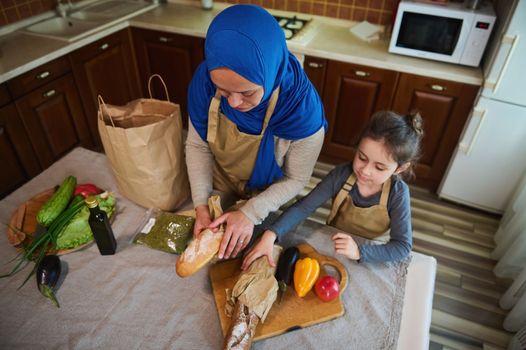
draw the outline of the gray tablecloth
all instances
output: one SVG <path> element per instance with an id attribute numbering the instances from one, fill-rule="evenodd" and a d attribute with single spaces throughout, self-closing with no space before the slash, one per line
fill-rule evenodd
<path id="1" fill-rule="evenodd" d="M 118 212 L 112 225 L 118 242 L 117 255 L 101 257 L 95 244 L 83 250 L 62 256 L 61 260 L 67 272 L 56 294 L 61 306 L 60 310 L 39 294 L 33 278 L 22 289 L 16 290 L 29 271 L 29 266 L 14 277 L 0 279 L 0 349 L 220 349 L 223 338 L 206 268 L 186 280 L 175 275 L 175 256 L 130 243 L 146 210 L 119 195 L 104 156 L 78 147 L 41 174 L 0 202 L 0 265 L 15 256 L 16 250 L 8 244 L 5 232 L 10 216 L 19 205 L 37 193 L 56 185 L 67 175 L 75 175 L 79 183 L 90 182 L 115 192 L 118 202 Z M 350 281 L 343 297 L 346 313 L 341 318 L 255 343 L 253 349 L 343 349 L 395 349 L 399 331 L 407 266 L 408 262 L 389 264 L 355 264 L 340 258 L 348 270 Z M 294 234 L 289 236 L 284 245 L 306 241 L 324 255 L 333 255 L 328 227 L 307 221 Z M 1 265 L 0 272 L 4 273 L 13 265 Z"/>

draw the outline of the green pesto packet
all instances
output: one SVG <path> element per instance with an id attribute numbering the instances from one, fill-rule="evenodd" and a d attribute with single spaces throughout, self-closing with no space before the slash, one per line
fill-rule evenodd
<path id="1" fill-rule="evenodd" d="M 139 227 L 138 232 L 134 235 L 133 243 L 144 245 L 153 249 L 174 254 L 181 254 L 185 249 L 187 245 L 193 236 L 193 228 L 195 220 L 193 217 L 166 212 L 156 208 L 152 208 L 147 211 L 144 219 Z"/>

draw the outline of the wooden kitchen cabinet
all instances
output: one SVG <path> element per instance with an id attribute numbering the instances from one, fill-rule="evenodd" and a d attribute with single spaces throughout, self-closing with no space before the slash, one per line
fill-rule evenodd
<path id="1" fill-rule="evenodd" d="M 88 122 L 89 128 L 97 149 L 101 149 L 101 142 L 97 126 L 98 95 L 101 95 L 106 103 L 117 105 L 123 105 L 132 100 L 140 97 L 140 87 L 132 47 L 129 28 L 96 41 L 69 54 L 69 58 L 77 86 Z"/>
<path id="2" fill-rule="evenodd" d="M 198 65 L 204 60 L 204 39 L 189 36 L 144 29 L 133 28 L 133 36 L 136 56 L 141 79 L 141 87 L 144 95 L 147 96 L 148 92 L 148 79 L 153 74 L 160 74 L 166 84 L 171 101 L 180 105 L 183 117 L 183 123 L 186 128 L 187 124 L 187 90 L 193 74 Z M 154 98 L 164 99 L 166 98 L 164 89 L 157 79 L 152 84 L 152 93 Z"/>
<path id="3" fill-rule="evenodd" d="M 0 199 L 14 190 L 39 173 L 41 169 L 22 122 L 13 103 L 7 104 L 7 89 L 0 85 L 0 157 L 3 169 L 0 173 Z"/>
<path id="4" fill-rule="evenodd" d="M 352 159 L 354 152 L 354 144 L 361 131 L 373 113 L 380 110 L 388 110 L 391 105 L 395 91 L 398 76 L 398 72 L 335 61 L 328 61 L 323 93 L 323 101 L 329 126 L 322 151 L 322 159 L 331 160 L 335 162 L 339 162 Z"/>
<path id="5" fill-rule="evenodd" d="M 394 111 L 403 114 L 415 110 L 420 112 L 424 121 L 424 136 L 422 144 L 422 155 L 415 169 L 416 179 L 415 184 L 435 191 L 440 183 L 474 102 L 479 86 L 402 73 L 400 77 L 396 95 L 392 107 Z"/>
<path id="6" fill-rule="evenodd" d="M 320 97 L 323 97 L 327 67 L 328 60 L 321 58 L 305 56 L 304 65 L 304 70 L 308 77 L 311 82 L 316 89 Z"/>
<path id="7" fill-rule="evenodd" d="M 71 74 L 66 74 L 28 93 L 15 101 L 19 114 L 36 155 L 41 168 L 45 169 L 58 159 L 77 146 L 92 147 L 93 144 L 74 80 Z M 18 145 L 24 141 L 15 141 Z"/>

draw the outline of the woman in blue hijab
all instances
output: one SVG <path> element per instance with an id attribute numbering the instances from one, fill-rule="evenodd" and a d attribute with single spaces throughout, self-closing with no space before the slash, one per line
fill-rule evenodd
<path id="1" fill-rule="evenodd" d="M 325 119 L 320 98 L 298 61 L 288 50 L 283 32 L 274 18 L 262 8 L 254 5 L 234 5 L 221 12 L 212 22 L 207 33 L 205 43 L 205 60 L 198 67 L 189 86 L 188 101 L 190 121 L 186 150 L 186 156 L 194 206 L 196 211 L 195 235 L 199 235 L 202 229 L 209 227 L 213 229 L 223 223 L 227 224 L 218 255 L 223 258 L 235 256 L 248 245 L 252 237 L 254 226 L 261 223 L 269 214 L 296 196 L 309 180 L 321 148 L 327 123 Z M 214 189 L 248 200 L 238 210 L 227 213 L 212 222 L 206 202 Z"/>

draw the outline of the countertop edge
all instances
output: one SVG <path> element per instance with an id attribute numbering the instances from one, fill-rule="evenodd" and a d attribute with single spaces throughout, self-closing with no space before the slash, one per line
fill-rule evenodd
<path id="1" fill-rule="evenodd" d="M 423 68 L 407 64 L 394 62 L 357 55 L 352 55 L 309 47 L 311 41 L 303 45 L 289 41 L 289 50 L 295 53 L 321 58 L 384 69 L 434 78 L 481 86 L 484 81 L 481 67 L 474 67 L 470 74 L 457 71 L 463 69 L 454 65 L 450 71 L 438 66 L 443 63 L 437 62 L 437 69 L 427 67 Z M 72 43 L 64 42 L 64 46 L 56 50 L 52 50 L 47 54 L 39 58 L 0 75 L 0 84 L 12 79 L 48 62 L 65 55 L 104 37 L 126 28 L 137 28 L 162 31 L 172 33 L 204 38 L 206 34 L 206 30 L 191 29 L 174 25 L 158 24 L 142 21 L 138 18 L 142 15 L 149 14 L 144 12 L 112 25 Z M 322 19 L 325 25 L 331 19 Z M 176 4 L 181 6 L 196 7 L 183 4 Z M 324 35 L 317 31 L 316 36 Z M 149 11 L 156 11 L 155 7 Z M 57 38 L 56 42 L 63 42 Z M 36 41 L 39 36 L 35 35 Z M 336 27 L 342 24 L 335 24 Z M 221 4 L 220 8 L 225 5 Z"/>

